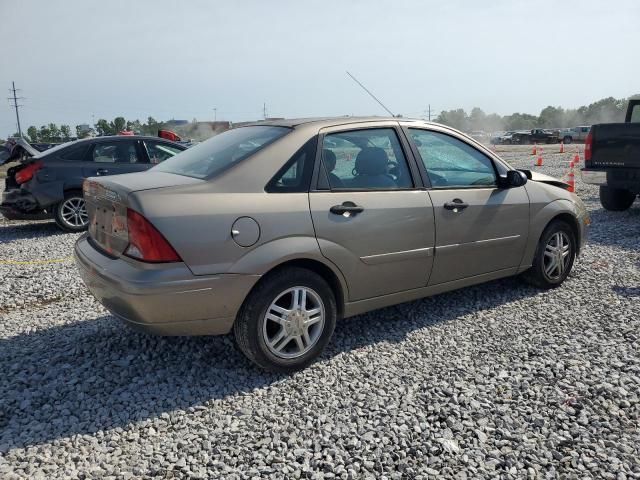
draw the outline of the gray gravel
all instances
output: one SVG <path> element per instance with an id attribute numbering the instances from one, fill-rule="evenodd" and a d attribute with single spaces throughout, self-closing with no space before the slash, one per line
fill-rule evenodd
<path id="1" fill-rule="evenodd" d="M 596 189 L 578 183 L 578 190 L 592 213 L 591 240 L 570 278 L 562 288 L 543 293 L 512 278 L 374 312 L 341 322 L 322 361 L 290 377 L 266 374 L 250 366 L 227 338 L 157 338 L 126 330 L 87 294 L 68 259 L 75 235 L 59 234 L 49 223 L 0 222 L 0 257 L 3 261 L 60 260 L 49 264 L 0 264 L 0 478 L 390 478 L 640 478 L 640 333 L 640 204 L 623 213 L 604 212 L 599 206 Z M 533 163 L 528 148 L 512 148 L 502 156 L 523 168 Z M 542 172 L 561 176 L 561 162 L 572 157 L 547 154 Z"/>

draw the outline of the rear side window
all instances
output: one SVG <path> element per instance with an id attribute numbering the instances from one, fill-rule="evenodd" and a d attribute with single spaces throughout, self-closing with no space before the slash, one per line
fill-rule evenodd
<path id="1" fill-rule="evenodd" d="M 150 161 L 153 164 L 157 164 L 175 156 L 183 150 L 176 147 L 177 146 L 172 145 L 162 142 L 147 140 L 145 140 L 145 143 Z"/>
<path id="2" fill-rule="evenodd" d="M 203 179 L 210 178 L 230 167 L 242 161 L 287 134 L 291 129 L 286 127 L 272 126 L 249 126 L 230 130 L 215 136 L 154 167 L 154 170 Z"/>
<path id="3" fill-rule="evenodd" d="M 130 141 L 116 141 L 114 142 L 105 142 L 97 143 L 94 148 L 92 154 L 93 161 L 99 163 L 142 163 L 138 155 L 135 143 Z"/>
<path id="4" fill-rule="evenodd" d="M 640 104 L 636 104 L 633 108 L 631 114 L 630 122 L 633 123 L 640 123 Z"/>
<path id="5" fill-rule="evenodd" d="M 322 162 L 325 169 L 331 190 L 349 189 L 362 190 L 393 190 L 409 188 L 413 186 L 406 159 L 397 135 L 393 128 L 376 128 L 339 132 L 325 135 L 323 142 Z"/>
<path id="6" fill-rule="evenodd" d="M 87 145 L 78 145 L 80 146 L 73 147 L 63 151 L 59 155 L 59 157 L 65 160 L 79 161 L 84 159 L 85 154 L 87 150 Z"/>
<path id="7" fill-rule="evenodd" d="M 297 192 L 308 192 L 313 169 L 317 144 L 317 136 L 310 140 L 297 152 L 293 156 L 277 173 L 265 188 L 265 191 L 272 193 Z"/>

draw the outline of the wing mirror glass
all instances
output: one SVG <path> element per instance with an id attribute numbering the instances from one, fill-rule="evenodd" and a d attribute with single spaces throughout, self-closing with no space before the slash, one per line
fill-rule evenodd
<path id="1" fill-rule="evenodd" d="M 510 170 L 506 172 L 506 176 L 501 176 L 501 183 L 504 188 L 515 188 L 520 187 L 526 184 L 528 179 L 526 174 L 524 172 L 517 170 Z"/>

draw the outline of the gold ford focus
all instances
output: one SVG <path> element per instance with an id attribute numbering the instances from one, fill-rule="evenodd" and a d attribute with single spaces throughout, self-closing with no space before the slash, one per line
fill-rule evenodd
<path id="1" fill-rule="evenodd" d="M 330 341 L 337 319 L 503 277 L 519 275 L 540 288 L 558 287 L 566 278 L 584 242 L 588 217 L 583 203 L 559 179 L 512 168 L 491 151 L 464 134 L 444 126 L 417 120 L 351 117 L 261 122 L 226 131 L 144 172 L 89 179 L 83 184 L 90 229 L 75 245 L 75 259 L 87 288 L 109 311 L 133 327 L 160 335 L 212 335 L 233 333 L 241 350 L 256 364 L 272 371 L 291 371 L 309 365 Z"/>

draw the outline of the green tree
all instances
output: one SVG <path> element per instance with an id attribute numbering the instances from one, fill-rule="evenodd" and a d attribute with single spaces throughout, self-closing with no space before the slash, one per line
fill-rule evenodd
<path id="1" fill-rule="evenodd" d="M 42 127 L 41 125 L 38 135 L 39 141 L 44 142 L 49 142 L 51 137 L 51 133 L 49 128 L 47 126 L 43 125 Z"/>
<path id="2" fill-rule="evenodd" d="M 38 134 L 38 130 L 35 126 L 31 126 L 27 129 L 27 133 L 29 138 L 31 142 L 37 142 L 39 141 Z"/>
<path id="3" fill-rule="evenodd" d="M 95 129 L 95 130 L 99 136 L 109 135 L 113 135 L 114 133 L 112 130 L 111 126 L 107 120 L 103 119 L 99 119 L 97 123 L 94 125 Z"/>
<path id="4" fill-rule="evenodd" d="M 54 142 L 60 141 L 61 137 L 61 132 L 59 128 L 56 124 L 52 123 L 50 123 L 48 127 L 50 133 L 50 137 L 49 141 Z"/>
<path id="5" fill-rule="evenodd" d="M 540 113 L 538 119 L 537 126 L 544 128 L 565 127 L 565 111 L 560 107 L 546 106 Z"/>
<path id="6" fill-rule="evenodd" d="M 471 112 L 468 119 L 470 130 L 477 131 L 484 130 L 486 122 L 487 116 L 483 110 L 477 107 L 474 107 Z"/>
<path id="7" fill-rule="evenodd" d="M 469 125 L 468 118 L 464 109 L 455 109 L 457 110 L 442 111 L 436 119 L 436 122 L 464 131 L 469 131 Z"/>
<path id="8" fill-rule="evenodd" d="M 70 140 L 71 138 L 71 130 L 69 125 L 61 125 L 60 128 L 60 132 L 62 141 L 66 142 Z"/>
<path id="9" fill-rule="evenodd" d="M 125 129 L 127 123 L 124 117 L 116 117 L 111 123 L 112 134 L 116 134 Z"/>

